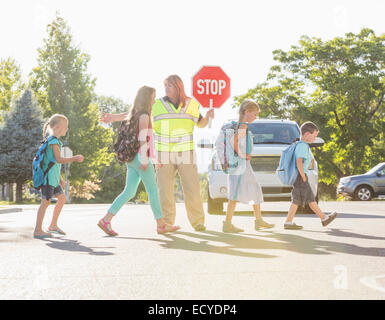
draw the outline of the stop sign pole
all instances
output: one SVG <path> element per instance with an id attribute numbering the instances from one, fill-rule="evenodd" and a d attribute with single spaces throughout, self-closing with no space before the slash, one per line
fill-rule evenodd
<path id="1" fill-rule="evenodd" d="M 192 92 L 194 97 L 202 106 L 211 110 L 214 108 L 219 108 L 230 96 L 230 79 L 222 69 L 218 66 L 204 66 L 194 75 L 192 84 L 193 88 Z M 210 116 L 209 121 L 209 128 L 211 128 L 212 119 Z"/>
<path id="2" fill-rule="evenodd" d="M 71 203 L 70 202 L 69 178 L 70 172 L 69 173 L 70 163 L 68 163 L 64 165 L 65 169 L 65 179 L 66 183 L 65 188 L 65 194 L 67 203 Z M 73 152 L 72 151 L 68 146 L 64 146 L 61 150 L 61 156 L 65 158 L 69 158 L 73 156 Z"/>
<path id="3" fill-rule="evenodd" d="M 209 110 L 212 110 L 213 108 L 213 99 L 208 100 L 210 101 L 209 108 Z M 212 124 L 212 119 L 210 116 L 208 126 L 210 129 Z"/>

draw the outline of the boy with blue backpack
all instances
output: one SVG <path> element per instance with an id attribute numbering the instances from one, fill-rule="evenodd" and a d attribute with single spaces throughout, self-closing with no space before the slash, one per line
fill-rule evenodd
<path id="1" fill-rule="evenodd" d="M 61 163 L 79 162 L 83 162 L 84 158 L 81 154 L 70 158 L 65 158 L 61 157 L 61 152 L 62 142 L 58 139 L 67 133 L 68 129 L 68 119 L 63 115 L 59 114 L 55 114 L 45 123 L 43 131 L 43 138 L 45 139 L 39 149 L 33 162 L 33 184 L 36 189 L 41 190 L 41 204 L 38 210 L 35 229 L 33 234 L 34 238 L 41 239 L 51 237 L 51 233 L 55 233 L 65 235 L 65 232 L 59 228 L 57 224 L 60 213 L 66 200 L 63 190 L 66 182 L 60 177 Z M 50 199 L 54 198 L 56 196 L 58 201 L 55 206 L 52 220 L 47 232 L 42 231 L 42 225 L 46 210 L 50 203 Z M 50 137 L 46 138 L 47 130 Z"/>
<path id="2" fill-rule="evenodd" d="M 301 125 L 301 140 L 288 147 L 283 153 L 281 157 L 280 166 L 278 170 L 278 177 L 286 184 L 293 184 L 291 204 L 284 226 L 284 229 L 298 230 L 303 228 L 303 227 L 292 222 L 299 205 L 304 205 L 308 204 L 309 206 L 321 220 L 322 225 L 325 227 L 335 219 L 337 215 L 337 211 L 329 215 L 325 215 L 319 207 L 316 201 L 315 197 L 308 181 L 307 173 L 312 157 L 309 144 L 313 143 L 318 134 L 319 130 L 317 126 L 312 122 L 308 121 Z"/>

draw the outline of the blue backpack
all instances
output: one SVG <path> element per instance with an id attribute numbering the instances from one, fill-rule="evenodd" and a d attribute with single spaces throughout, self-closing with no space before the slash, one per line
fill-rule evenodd
<path id="1" fill-rule="evenodd" d="M 234 150 L 231 144 L 231 139 L 235 134 L 238 128 L 239 123 L 235 121 L 229 122 L 231 123 L 226 124 L 221 128 L 220 133 L 215 143 L 215 147 L 217 156 L 219 160 L 223 171 L 227 174 L 232 174 L 238 167 L 240 163 L 240 159 L 238 155 Z"/>
<path id="2" fill-rule="evenodd" d="M 42 186 L 44 184 L 45 178 L 49 171 L 56 162 L 55 160 L 48 163 L 48 166 L 46 170 L 43 170 L 43 160 L 47 150 L 48 144 L 51 140 L 56 139 L 56 137 L 52 136 L 50 136 L 42 142 L 40 147 L 39 148 L 33 161 L 32 172 L 33 170 L 33 187 L 37 190 L 39 190 Z"/>
<path id="3" fill-rule="evenodd" d="M 293 143 L 289 146 L 282 152 L 279 165 L 276 171 L 278 177 L 283 184 L 288 185 L 293 185 L 296 180 L 298 176 L 298 171 L 296 167 L 295 152 L 296 146 L 304 141 L 298 141 Z"/>

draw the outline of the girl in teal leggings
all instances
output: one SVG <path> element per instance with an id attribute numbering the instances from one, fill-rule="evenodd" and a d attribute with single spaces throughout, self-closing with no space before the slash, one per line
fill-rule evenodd
<path id="1" fill-rule="evenodd" d="M 151 147 L 152 137 L 151 131 L 152 127 L 151 120 L 151 110 L 155 100 L 155 89 L 145 86 L 140 88 L 135 99 L 134 104 L 130 112 L 116 115 L 110 114 L 103 114 L 101 121 L 108 123 L 116 121 L 122 121 L 127 118 L 130 119 L 135 115 L 134 121 L 138 121 L 140 148 L 134 159 L 130 162 L 126 163 L 127 169 L 126 184 L 123 191 L 114 201 L 106 214 L 98 223 L 99 227 L 110 236 L 115 236 L 119 235 L 111 228 L 111 220 L 117 213 L 125 203 L 135 196 L 139 183 L 142 180 L 149 197 L 150 204 L 157 224 L 157 233 L 163 233 L 175 231 L 180 227 L 167 224 L 164 220 L 162 214 L 156 181 L 155 171 L 152 159 L 155 161 L 157 167 L 161 167 L 154 155 L 153 148 Z"/>

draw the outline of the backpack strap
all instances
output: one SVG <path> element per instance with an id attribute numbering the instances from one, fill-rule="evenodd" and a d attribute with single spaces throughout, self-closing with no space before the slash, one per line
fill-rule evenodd
<path id="1" fill-rule="evenodd" d="M 48 164 L 47 168 L 44 172 L 43 179 L 44 182 L 46 175 L 47 177 L 47 185 L 49 185 L 48 177 L 47 175 L 50 169 L 55 165 L 56 161 L 50 161 Z M 55 136 L 50 136 L 46 139 L 47 145 L 45 149 L 44 152 L 45 154 L 49 145 L 48 143 L 53 140 L 58 138 Z"/>
<path id="2" fill-rule="evenodd" d="M 48 165 L 46 170 L 44 171 L 43 180 L 44 178 L 43 182 L 44 181 L 46 176 L 47 176 L 47 185 L 49 185 L 49 179 L 47 175 L 49 171 L 53 166 L 56 163 L 51 161 L 50 161 Z"/>
<path id="3" fill-rule="evenodd" d="M 55 136 L 49 136 L 49 137 L 44 139 L 41 143 L 43 144 L 47 142 L 47 143 L 53 140 L 53 139 L 57 139 L 57 137 Z"/>
<path id="4" fill-rule="evenodd" d="M 307 143 L 301 140 L 298 141 L 296 141 L 295 144 L 296 148 L 299 144 L 303 143 Z"/>
<path id="5" fill-rule="evenodd" d="M 238 122 L 235 130 L 238 131 L 239 128 L 241 124 L 246 124 L 247 128 L 246 129 L 246 155 L 247 155 L 251 154 L 247 152 L 248 148 L 249 141 L 248 137 L 249 131 L 249 123 L 247 122 Z"/>
<path id="6" fill-rule="evenodd" d="M 48 171 L 52 168 L 55 163 L 56 162 L 50 161 L 48 164 L 47 168 L 44 172 L 44 177 L 47 175 Z"/>

